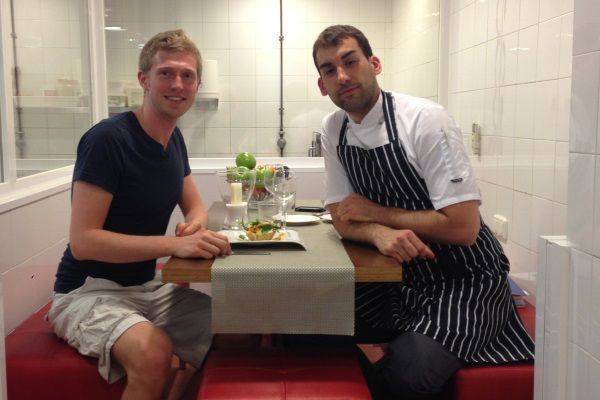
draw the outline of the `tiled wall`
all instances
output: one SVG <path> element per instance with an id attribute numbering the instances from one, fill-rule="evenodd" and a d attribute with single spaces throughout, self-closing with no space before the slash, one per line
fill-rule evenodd
<path id="1" fill-rule="evenodd" d="M 491 224 L 493 214 L 500 214 L 508 218 L 508 241 L 503 244 L 512 264 L 514 275 L 524 279 L 526 288 L 535 292 L 535 276 L 537 253 L 537 238 L 541 235 L 565 235 L 567 228 L 567 179 L 569 140 L 569 110 L 571 87 L 571 62 L 574 0 L 455 0 L 450 2 L 448 106 L 462 128 L 465 145 L 470 149 L 472 123 L 480 123 L 482 131 L 481 156 L 471 156 L 483 198 L 482 212 L 485 220 Z"/>
<path id="2" fill-rule="evenodd" d="M 199 1 L 179 0 L 152 3 L 154 7 L 148 7 L 145 1 L 127 1 L 107 0 L 107 23 L 127 27 L 127 32 L 107 32 L 108 80 L 132 80 L 136 73 L 137 46 L 158 31 L 182 26 L 200 48 L 204 58 L 218 60 L 220 81 L 220 99 L 217 110 L 201 107 L 188 112 L 181 123 L 191 157 L 222 157 L 247 151 L 264 156 L 278 155 L 277 141 L 279 128 L 279 0 L 235 0 L 223 1 L 203 0 Z M 312 60 L 312 45 L 321 29 L 335 23 L 354 24 L 364 31 L 369 38 L 375 51 L 386 63 L 391 45 L 390 41 L 392 0 L 284 0 L 283 8 L 284 61 L 283 68 L 284 125 L 287 139 L 286 156 L 306 156 L 312 131 L 320 129 L 322 117 L 334 107 L 329 99 L 321 96 L 316 83 L 317 73 Z"/>
<path id="3" fill-rule="evenodd" d="M 392 67 L 391 78 L 386 81 L 387 89 L 390 89 L 415 96 L 428 98 L 434 101 L 438 101 L 439 32 L 440 22 L 440 0 L 406 0 L 392 2 L 392 31 L 391 38 L 392 56 L 387 68 Z"/>
<path id="4" fill-rule="evenodd" d="M 569 354 L 567 370 L 569 371 L 566 398 L 575 400 L 595 398 L 600 391 L 600 301 L 600 128 L 598 123 L 600 95 L 600 3 L 596 0 L 576 0 L 574 26 L 572 92 L 569 161 L 568 206 L 568 238 L 572 244 L 571 261 L 570 268 L 572 269 L 571 292 L 570 329 L 568 338 Z"/>
<path id="5" fill-rule="evenodd" d="M 10 332 L 24 319 L 50 300 L 52 295 L 52 286 L 57 265 L 67 242 L 70 211 L 70 184 L 65 186 L 60 192 L 0 214 L 0 275 L 2 286 L 2 300 L 4 304 L 4 313 L 3 318 L 5 332 Z"/>

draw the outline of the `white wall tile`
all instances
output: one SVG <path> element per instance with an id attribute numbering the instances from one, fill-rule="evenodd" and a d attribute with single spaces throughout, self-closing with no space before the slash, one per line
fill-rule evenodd
<path id="1" fill-rule="evenodd" d="M 597 132 L 598 111 L 599 103 L 598 99 L 600 88 L 600 52 L 578 55 L 573 58 L 572 98 L 571 103 L 570 132 L 570 147 L 571 151 L 583 153 L 595 152 L 597 138 L 592 132 Z"/>
<path id="2" fill-rule="evenodd" d="M 231 102 L 231 127 L 239 127 L 243 128 L 248 127 L 256 127 L 256 107 L 254 102 Z"/>
<path id="3" fill-rule="evenodd" d="M 556 142 L 555 152 L 554 179 L 554 191 L 553 200 L 560 203 L 565 204 L 567 203 L 568 177 L 568 167 L 569 153 L 568 142 Z"/>
<path id="4" fill-rule="evenodd" d="M 229 2 L 225 1 L 202 1 L 202 16 L 204 22 L 227 22 L 229 18 Z"/>
<path id="5" fill-rule="evenodd" d="M 558 83 L 558 100 L 557 119 L 556 140 L 567 142 L 569 141 L 569 133 L 571 94 L 571 77 L 568 78 L 560 79 Z"/>
<path id="6" fill-rule="evenodd" d="M 254 76 L 231 76 L 229 79 L 231 84 L 230 93 L 230 100 L 233 102 L 252 102 L 256 101 L 257 97 L 256 90 L 256 80 Z"/>
<path id="7" fill-rule="evenodd" d="M 558 80 L 548 80 L 550 81 L 537 82 L 536 85 L 535 108 L 535 117 L 534 138 L 538 139 L 555 140 L 556 136 L 558 104 Z"/>
<path id="8" fill-rule="evenodd" d="M 514 184 L 514 151 L 515 153 L 514 144 L 514 138 L 509 138 L 503 137 L 501 138 L 497 138 L 498 144 L 498 161 L 497 184 L 509 188 L 513 188 Z"/>
<path id="9" fill-rule="evenodd" d="M 206 128 L 205 135 L 205 149 L 207 153 L 212 153 L 225 154 L 230 153 L 230 128 L 211 128 Z"/>
<path id="10" fill-rule="evenodd" d="M 383 22 L 387 21 L 387 16 L 386 14 L 387 10 L 385 6 L 385 0 L 360 0 L 359 7 L 360 12 L 359 19 L 360 22 Z"/>
<path id="11" fill-rule="evenodd" d="M 206 123 L 205 122 L 206 127 L 230 127 L 230 103 L 221 101 L 218 105 L 218 109 L 210 112 L 205 113 Z"/>
<path id="12" fill-rule="evenodd" d="M 517 83 L 518 52 L 519 44 L 519 36 L 517 31 L 497 39 L 504 53 L 504 65 L 500 64 L 497 68 L 502 68 L 500 75 L 500 83 L 503 85 L 512 85 Z"/>
<path id="13" fill-rule="evenodd" d="M 474 44 L 479 44 L 483 43 L 487 40 L 488 22 L 488 11 L 489 3 L 485 1 L 484 2 L 478 1 L 474 1 L 474 17 L 473 40 Z"/>
<path id="14" fill-rule="evenodd" d="M 257 107 L 256 124 L 258 128 L 271 127 L 279 127 L 279 102 L 258 102 Z"/>
<path id="15" fill-rule="evenodd" d="M 581 301 L 588 300 L 590 304 L 586 306 L 589 310 L 588 318 L 589 317 L 588 337 L 584 336 L 581 340 L 577 340 L 574 342 L 589 350 L 592 355 L 597 358 L 600 358 L 600 335 L 598 335 L 600 327 L 600 310 L 597 302 L 600 301 L 600 273 L 600 261 L 598 258 L 594 258 L 584 253 L 574 250 L 573 253 L 577 253 L 582 259 L 582 263 L 584 262 L 592 269 L 590 284 L 589 282 L 591 293 L 589 299 L 581 298 Z M 579 293 L 574 293 L 574 296 L 579 299 Z M 586 305 L 582 305 L 585 310 Z M 589 339 L 586 341 L 582 339 Z M 584 318 L 586 315 L 582 315 Z"/>
<path id="16" fill-rule="evenodd" d="M 306 22 L 324 22 L 329 23 L 333 20 L 334 10 L 334 0 L 306 0 Z"/>
<path id="17" fill-rule="evenodd" d="M 590 355 L 579 346 L 571 343 L 569 346 L 569 365 L 570 367 L 567 379 L 567 399 L 589 399 L 593 398 L 589 394 L 589 379 L 590 367 L 589 369 Z"/>
<path id="18" fill-rule="evenodd" d="M 463 50 L 473 46 L 474 42 L 473 38 L 474 36 L 474 24 L 475 8 L 473 4 L 471 4 L 466 7 L 462 9 L 458 12 L 458 32 L 459 38 L 458 43 L 458 50 Z"/>
<path id="19" fill-rule="evenodd" d="M 557 203 L 553 203 L 552 229 L 553 235 L 566 235 L 567 231 L 567 206 L 563 204 Z"/>
<path id="20" fill-rule="evenodd" d="M 589 361 L 589 374 L 588 372 L 589 379 L 587 387 L 587 393 L 589 397 L 583 397 L 593 399 L 596 395 L 593 393 L 600 393 L 600 379 L 597 378 L 600 377 L 600 361 L 596 358 L 591 358 L 590 356 Z"/>
<path id="21" fill-rule="evenodd" d="M 573 49 L 573 13 L 569 13 L 561 17 L 561 35 L 560 44 L 559 67 L 559 77 L 570 77 L 572 71 Z"/>
<path id="22" fill-rule="evenodd" d="M 256 27 L 254 23 L 229 23 L 230 35 L 230 42 L 229 47 L 233 49 L 254 49 L 256 46 Z"/>
<path id="23" fill-rule="evenodd" d="M 594 210 L 593 223 L 594 227 L 593 238 L 593 253 L 596 257 L 600 257 L 600 191 L 600 156 L 596 155 L 595 175 L 594 198 Z"/>
<path id="24" fill-rule="evenodd" d="M 538 37 L 538 25 L 534 25 L 530 27 L 519 31 L 518 60 L 518 68 L 517 79 L 518 83 L 534 82 L 536 78 L 536 71 L 538 59 L 537 55 Z"/>
<path id="25" fill-rule="evenodd" d="M 229 48 L 230 44 L 229 38 L 230 34 L 229 28 L 229 24 L 220 22 L 219 23 L 211 22 L 207 22 L 202 25 L 203 33 L 203 37 L 201 45 L 202 49 L 225 49 Z"/>
<path id="26" fill-rule="evenodd" d="M 587 52 L 600 50 L 600 24 L 598 24 L 598 15 L 600 15 L 600 2 L 593 0 L 577 0 L 577 9 L 574 18 L 574 31 L 573 52 L 576 56 Z"/>
<path id="27" fill-rule="evenodd" d="M 532 207 L 531 203 L 533 196 L 519 192 L 514 192 L 513 199 L 513 216 L 512 230 L 510 227 L 510 236 L 513 241 L 522 246 L 528 249 L 532 249 L 531 238 L 531 219 L 532 215 L 531 211 Z"/>
<path id="28" fill-rule="evenodd" d="M 578 177 L 575 179 L 569 179 L 568 186 L 568 213 L 569 217 L 568 226 L 568 236 L 574 247 L 588 253 L 592 253 L 593 247 L 593 235 L 594 189 L 595 156 L 591 155 L 575 153 L 571 153 L 569 159 L 569 177 Z"/>
<path id="29" fill-rule="evenodd" d="M 229 22 L 255 22 L 256 18 L 257 6 L 255 1 L 241 0 L 229 0 Z"/>
<path id="30" fill-rule="evenodd" d="M 571 263 L 572 267 L 571 282 L 571 290 L 572 296 L 569 313 L 571 319 L 570 324 L 569 339 L 578 345 L 586 349 L 591 349 L 590 345 L 597 340 L 589 332 L 594 332 L 593 327 L 598 328 L 600 323 L 600 313 L 597 312 L 598 307 L 592 307 L 594 299 L 600 301 L 600 290 L 594 288 L 594 281 L 600 281 L 600 270 L 593 273 L 593 261 L 590 255 L 580 251 L 573 249 L 571 253 Z M 600 345 L 600 341 L 596 344 Z"/>
<path id="31" fill-rule="evenodd" d="M 537 80 L 556 79 L 558 76 L 560 51 L 561 43 L 561 18 L 556 18 L 539 24 L 538 60 L 537 67 Z"/>
<path id="32" fill-rule="evenodd" d="M 233 61 L 228 68 L 229 73 L 225 73 L 221 67 L 221 63 L 219 63 L 220 74 L 227 75 L 250 76 L 254 77 L 257 73 L 257 62 L 256 51 L 254 48 L 238 49 L 232 49 L 229 52 L 229 58 Z"/>
<path id="33" fill-rule="evenodd" d="M 193 126 L 185 129 L 183 133 L 187 148 L 189 157 L 195 158 L 196 157 L 200 157 L 204 154 L 206 150 L 205 141 L 205 130 L 203 126 Z"/>
<path id="34" fill-rule="evenodd" d="M 536 101 L 538 100 L 536 93 L 536 85 L 534 82 L 529 84 L 522 84 L 517 86 L 516 91 L 516 110 L 515 133 L 515 137 L 533 139 L 534 135 L 535 118 L 532 118 L 535 114 Z"/>
<path id="35" fill-rule="evenodd" d="M 307 90 L 308 84 L 306 75 L 301 75 L 297 76 L 284 76 L 283 83 L 283 87 L 284 95 L 286 100 L 291 102 L 298 101 L 307 101 Z"/>
<path id="36" fill-rule="evenodd" d="M 533 167 L 533 140 L 527 139 L 515 139 L 515 154 L 514 177 L 514 189 L 526 193 L 532 193 Z"/>
<path id="37" fill-rule="evenodd" d="M 332 22 L 337 23 L 348 23 L 348 21 L 359 21 L 359 0 L 334 0 L 334 7 L 333 18 Z M 393 6 L 396 7 L 397 6 L 397 2 L 393 2 Z"/>
<path id="38" fill-rule="evenodd" d="M 518 30 L 520 23 L 520 0 L 504 0 L 504 7 L 505 5 L 504 13 L 504 17 L 502 26 L 502 30 L 503 34 L 505 34 L 516 31 Z"/>
<path id="39" fill-rule="evenodd" d="M 533 245 L 537 244 L 538 238 L 542 236 L 552 235 L 553 231 L 553 204 L 551 201 L 534 196 L 531 197 L 531 234 L 530 243 Z"/>
<path id="40" fill-rule="evenodd" d="M 540 0 L 521 0 L 520 7 L 520 28 L 525 28 L 538 23 L 539 13 L 539 6 Z"/>
<path id="41" fill-rule="evenodd" d="M 242 152 L 249 152 L 253 154 L 257 152 L 256 128 L 231 128 L 231 153 L 236 154 Z"/>
<path id="42" fill-rule="evenodd" d="M 540 2 L 540 22 L 548 20 L 554 18 L 563 14 L 571 10 L 567 9 L 570 7 L 569 2 L 570 2 L 572 6 L 572 0 L 544 0 Z"/>
<path id="43" fill-rule="evenodd" d="M 301 128 L 307 126 L 308 116 L 308 104 L 305 102 L 284 102 L 284 126 L 292 128 Z"/>

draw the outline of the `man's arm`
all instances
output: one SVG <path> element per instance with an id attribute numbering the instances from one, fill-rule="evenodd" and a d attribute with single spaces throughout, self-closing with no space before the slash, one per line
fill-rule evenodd
<path id="1" fill-rule="evenodd" d="M 192 234 L 199 230 L 207 228 L 208 218 L 207 212 L 191 174 L 190 174 L 184 178 L 182 194 L 179 203 L 179 205 L 185 217 L 185 222 L 177 224 L 176 231 L 176 236 L 184 236 Z"/>
<path id="2" fill-rule="evenodd" d="M 369 243 L 377 247 L 382 254 L 390 256 L 401 262 L 409 261 L 415 258 L 434 258 L 435 256 L 431 249 L 411 230 L 407 229 L 395 229 L 376 222 L 366 222 L 346 220 L 342 220 L 339 215 L 339 208 L 342 203 L 334 203 L 327 206 L 331 213 L 334 225 L 339 234 L 345 238 L 357 241 Z"/>
<path id="3" fill-rule="evenodd" d="M 439 210 L 433 210 L 411 211 L 399 208 L 381 206 L 355 193 L 342 201 L 337 208 L 337 215 L 340 220 L 347 223 L 366 222 L 375 223 L 395 229 L 407 229 L 412 231 L 420 237 L 427 241 L 439 243 L 461 245 L 472 245 L 477 238 L 480 228 L 479 202 L 475 200 L 461 202 L 447 206 Z"/>
<path id="4" fill-rule="evenodd" d="M 94 260 L 106 262 L 123 263 L 141 261 L 173 255 L 180 257 L 194 257 L 211 258 L 217 255 L 230 253 L 231 249 L 226 237 L 207 230 L 201 230 L 190 235 L 181 237 L 127 235 L 109 231 L 102 229 L 112 200 L 113 195 L 98 186 L 82 181 L 76 181 L 73 185 L 73 193 L 71 206 L 70 247 L 74 257 L 79 260 Z"/>

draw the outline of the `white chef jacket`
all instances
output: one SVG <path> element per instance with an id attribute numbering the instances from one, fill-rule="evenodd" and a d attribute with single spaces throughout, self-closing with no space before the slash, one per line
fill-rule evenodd
<path id="1" fill-rule="evenodd" d="M 463 144 L 460 130 L 449 113 L 440 105 L 429 100 L 392 92 L 394 99 L 394 111 L 400 142 L 407 154 L 409 161 L 426 184 L 432 204 L 438 210 L 450 205 L 471 200 L 482 200 L 468 156 Z M 339 143 L 340 132 L 346 112 L 338 109 L 326 116 L 322 124 L 322 142 L 326 173 L 326 190 L 325 205 L 339 202 L 354 192 L 345 170 L 338 157 L 336 148 Z M 382 97 L 380 92 L 377 102 L 360 123 L 356 123 L 349 117 L 347 135 L 347 144 L 365 149 L 372 149 L 389 143 L 382 107 Z"/>

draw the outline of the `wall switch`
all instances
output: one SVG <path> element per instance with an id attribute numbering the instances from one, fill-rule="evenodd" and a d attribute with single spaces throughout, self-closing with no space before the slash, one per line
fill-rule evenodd
<path id="1" fill-rule="evenodd" d="M 493 234 L 500 240 L 504 242 L 508 240 L 508 221 L 506 217 L 502 215 L 498 214 L 494 214 L 493 217 L 491 229 Z"/>

